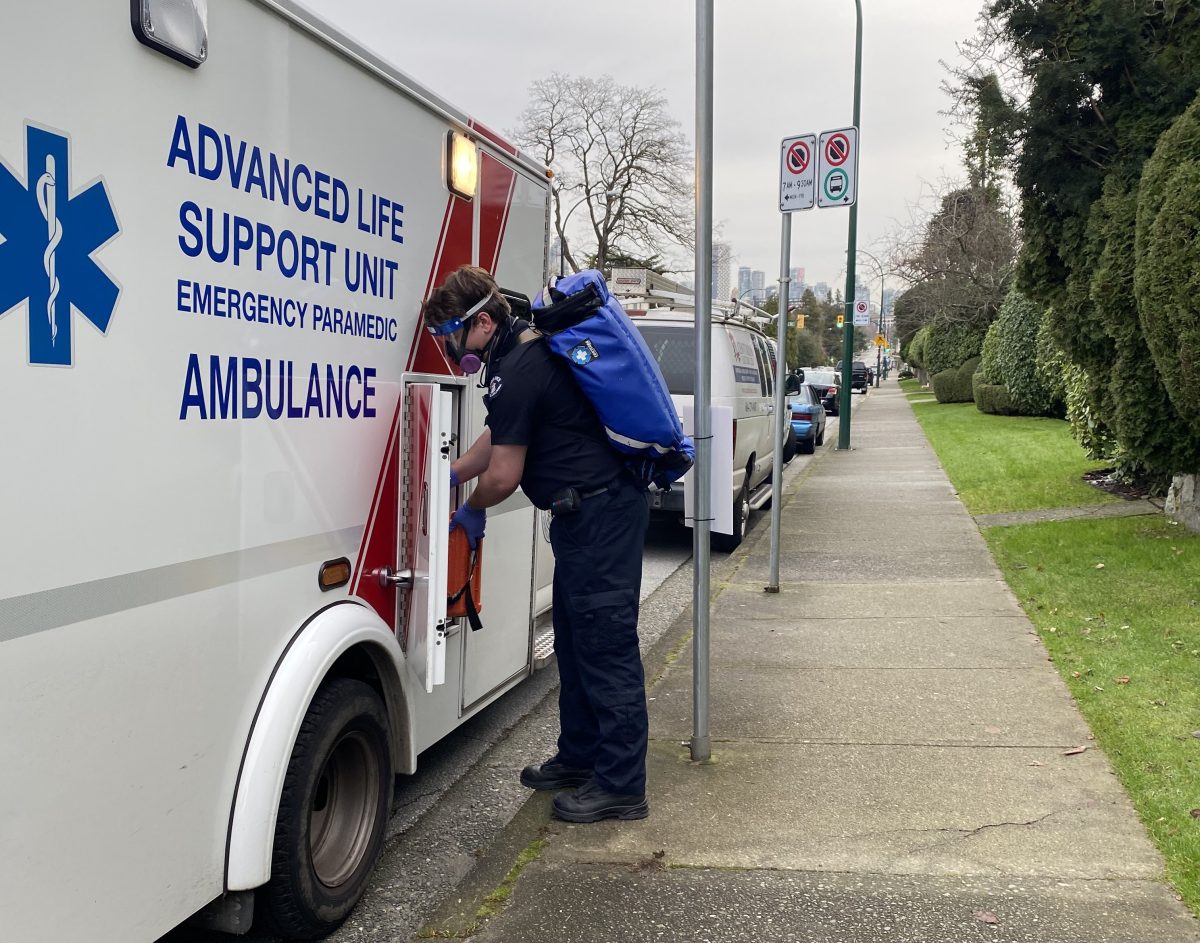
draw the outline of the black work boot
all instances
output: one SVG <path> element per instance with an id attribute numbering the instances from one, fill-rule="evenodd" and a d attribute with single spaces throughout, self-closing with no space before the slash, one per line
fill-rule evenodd
<path id="1" fill-rule="evenodd" d="M 528 788 L 539 790 L 554 790 L 578 787 L 588 782 L 592 776 L 592 769 L 570 767 L 553 758 L 540 765 L 525 766 L 520 775 L 520 782 Z"/>
<path id="2" fill-rule="evenodd" d="M 608 792 L 599 786 L 593 779 L 574 791 L 561 793 L 553 801 L 554 814 L 565 821 L 577 823 L 591 823 L 611 818 L 626 820 L 646 818 L 650 810 L 645 795 L 625 795 Z"/>

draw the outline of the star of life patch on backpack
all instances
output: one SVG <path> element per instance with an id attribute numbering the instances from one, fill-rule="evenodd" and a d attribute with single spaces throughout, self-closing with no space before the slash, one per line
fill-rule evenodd
<path id="1" fill-rule="evenodd" d="M 598 352 L 590 339 L 588 339 L 572 348 L 569 353 L 569 358 L 576 366 L 586 366 L 599 357 Z"/>

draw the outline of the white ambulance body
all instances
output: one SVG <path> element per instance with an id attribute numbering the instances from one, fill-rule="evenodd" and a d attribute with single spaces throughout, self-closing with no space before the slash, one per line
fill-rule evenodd
<path id="1" fill-rule="evenodd" d="M 15 943 L 152 940 L 208 905 L 214 920 L 243 931 L 251 889 L 274 900 L 273 919 L 290 934 L 328 930 L 357 899 L 381 842 L 394 773 L 412 773 L 418 754 L 533 671 L 533 616 L 549 577 L 537 514 L 520 493 L 490 513 L 484 546 L 481 632 L 446 616 L 446 519 L 457 498 L 448 488 L 448 462 L 482 430 L 483 410 L 476 384 L 456 375 L 418 321 L 421 299 L 452 269 L 470 261 L 493 271 L 501 285 L 529 292 L 546 276 L 548 182 L 544 169 L 290 0 L 134 0 L 132 17 L 123 4 L 44 0 L 6 4 L 0 38 L 0 818 L 0 938 Z M 477 180 L 458 180 L 449 169 L 452 135 L 467 144 L 459 171 L 477 160 Z"/>

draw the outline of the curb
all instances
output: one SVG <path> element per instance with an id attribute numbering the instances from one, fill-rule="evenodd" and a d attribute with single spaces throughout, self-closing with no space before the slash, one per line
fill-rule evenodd
<path id="1" fill-rule="evenodd" d="M 440 902 L 413 939 L 465 939 L 477 933 L 488 918 L 480 915 L 489 896 L 503 883 L 522 853 L 535 842 L 548 837 L 554 824 L 551 814 L 552 792 L 534 792 L 492 842 L 479 853 L 477 862 L 449 895 Z M 689 603 L 642 657 L 648 694 L 660 682 L 667 669 L 675 662 L 692 636 L 692 607 Z M 746 540 L 714 568 L 710 605 L 723 591 L 761 541 L 771 539 L 768 526 L 750 540 Z M 829 439 L 816 451 L 805 469 L 789 482 L 781 498 L 784 506 L 811 475 L 814 468 L 837 450 Z M 640 604 L 645 606 L 661 593 L 686 579 L 691 582 L 691 567 L 681 566 Z M 476 765 L 485 764 L 494 747 L 476 761 Z"/>

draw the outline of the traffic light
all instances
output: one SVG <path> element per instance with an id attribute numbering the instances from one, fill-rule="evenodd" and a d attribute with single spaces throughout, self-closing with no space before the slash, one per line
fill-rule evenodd
<path id="1" fill-rule="evenodd" d="M 839 330 L 844 329 L 844 315 L 842 314 L 837 315 L 836 325 Z"/>
<path id="2" fill-rule="evenodd" d="M 796 326 L 798 330 L 804 330 L 806 321 L 806 316 L 802 313 L 797 312 L 796 317 Z"/>

